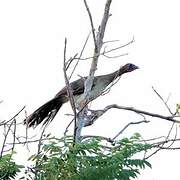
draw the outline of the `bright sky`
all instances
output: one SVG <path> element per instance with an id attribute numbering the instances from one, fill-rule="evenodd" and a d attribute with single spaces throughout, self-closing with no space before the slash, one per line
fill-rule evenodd
<path id="1" fill-rule="evenodd" d="M 68 41 L 68 46 L 67 55 L 69 58 L 80 51 L 90 30 L 90 23 L 82 0 L 71 1 L 45 0 L 33 0 L 29 1 L 25 0 L 9 0 L 5 1 L 0 1 L 0 81 L 1 85 L 0 92 L 0 100 L 4 101 L 0 106 L 0 120 L 9 119 L 26 104 L 28 114 L 30 113 L 55 95 L 64 85 L 64 80 L 62 67 L 63 61 L 63 54 L 64 38 L 67 37 Z M 170 92 L 171 96 L 169 103 L 173 109 L 176 103 L 180 103 L 179 68 L 179 62 L 180 56 L 179 52 L 180 32 L 179 20 L 180 14 L 178 0 L 158 0 L 145 1 L 141 0 L 133 1 L 129 0 L 123 1 L 117 1 L 113 0 L 111 10 L 112 15 L 109 20 L 105 40 L 120 40 L 119 42 L 108 44 L 107 48 L 115 47 L 127 43 L 135 36 L 135 43 L 115 53 L 117 55 L 127 53 L 130 55 L 115 59 L 100 58 L 98 66 L 97 74 L 105 74 L 116 70 L 122 65 L 128 62 L 131 62 L 140 66 L 140 70 L 124 76 L 111 92 L 105 96 L 99 98 L 96 102 L 92 104 L 92 107 L 102 108 L 110 104 L 115 104 L 131 106 L 148 111 L 168 115 L 167 111 L 164 106 L 154 93 L 151 86 L 154 86 L 162 96 L 167 98 Z M 171 179 L 176 180 L 180 179 L 179 170 L 179 162 L 180 160 L 179 151 L 162 151 L 151 159 L 153 169 L 147 169 L 139 176 L 138 180 L 167 180 Z M 94 125 L 83 130 L 83 134 L 96 134 L 111 137 L 123 128 L 125 124 L 132 121 L 139 120 L 140 116 L 136 116 L 135 114 L 122 111 L 112 110 L 107 113 L 107 115 L 97 121 Z M 127 134 L 131 134 L 135 132 L 139 132 L 145 137 L 152 137 L 160 135 L 166 135 L 171 124 L 165 121 L 154 118 L 149 125 L 144 125 L 134 126 L 127 130 Z M 48 128 L 48 130 L 57 136 L 61 136 L 70 119 L 63 114 L 69 113 L 69 105 L 66 104 Z M 101 18 L 105 1 L 91 0 L 89 4 L 91 9 L 95 25 L 97 28 Z M 74 75 L 74 79 L 78 79 L 77 75 L 87 75 L 90 61 L 81 62 Z M 83 56 L 92 55 L 91 40 Z M 36 130 L 31 130 L 32 134 L 38 131 Z M 20 122 L 24 115 L 18 118 Z"/>

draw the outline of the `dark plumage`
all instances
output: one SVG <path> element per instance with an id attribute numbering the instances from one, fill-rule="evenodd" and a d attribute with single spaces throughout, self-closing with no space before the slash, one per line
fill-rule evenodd
<path id="1" fill-rule="evenodd" d="M 35 126 L 39 125 L 43 120 L 45 122 L 42 124 L 46 124 L 53 120 L 53 119 L 63 104 L 67 102 L 69 100 L 68 97 L 66 87 L 65 87 L 59 91 L 54 98 L 49 101 L 40 107 L 24 120 L 24 124 L 28 124 L 28 127 Z M 95 76 L 94 79 L 92 89 L 90 95 L 90 100 L 92 100 L 99 96 L 108 85 L 115 79 L 123 74 L 133 71 L 138 68 L 136 65 L 129 63 L 120 68 L 120 69 L 112 73 L 104 75 L 99 76 Z M 76 102 L 77 103 L 79 103 L 84 92 L 84 80 L 88 77 L 85 77 L 72 82 L 70 85 L 71 86 L 73 95 Z"/>

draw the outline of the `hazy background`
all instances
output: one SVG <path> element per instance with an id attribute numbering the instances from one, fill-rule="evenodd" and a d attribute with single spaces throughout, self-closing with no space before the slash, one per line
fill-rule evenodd
<path id="1" fill-rule="evenodd" d="M 4 1 L 0 1 L 0 100 L 4 101 L 0 106 L 0 119 L 3 120 L 11 117 L 25 105 L 28 115 L 38 107 L 54 96 L 64 85 L 64 80 L 62 67 L 63 63 L 63 57 L 64 37 L 68 38 L 67 53 L 68 58 L 72 56 L 80 51 L 90 30 L 90 23 L 82 0 L 71 1 L 45 0 L 33 0 L 29 1 L 25 0 L 8 0 Z M 133 1 L 129 0 L 123 1 L 112 1 L 111 11 L 112 15 L 109 20 L 105 37 L 105 40 L 120 40 L 119 42 L 108 44 L 108 48 L 115 47 L 126 43 L 135 38 L 135 42 L 129 46 L 111 55 L 117 55 L 127 53 L 130 55 L 115 59 L 100 58 L 98 66 L 97 74 L 105 74 L 116 70 L 122 65 L 128 62 L 136 64 L 140 67 L 140 70 L 123 76 L 116 86 L 113 87 L 111 92 L 105 96 L 101 97 L 92 104 L 92 108 L 102 108 L 107 105 L 115 103 L 121 105 L 133 106 L 140 109 L 165 115 L 169 115 L 163 104 L 156 96 L 151 87 L 154 86 L 162 96 L 167 98 L 170 92 L 171 96 L 169 103 L 171 107 L 175 109 L 175 105 L 180 102 L 179 69 L 179 64 L 180 55 L 179 51 L 180 33 L 179 19 L 180 15 L 178 0 L 157 0 L 145 1 L 141 0 Z M 179 171 L 180 151 L 162 151 L 150 160 L 153 168 L 144 170 L 138 179 L 143 180 L 167 180 L 171 179 L 176 180 L 180 178 Z M 83 134 L 96 134 L 104 136 L 111 137 L 119 131 L 129 122 L 139 120 L 140 117 L 133 113 L 116 110 L 111 110 L 104 116 L 97 121 L 93 126 L 83 129 Z M 128 129 L 124 135 L 129 136 L 135 132 L 140 132 L 146 138 L 167 134 L 171 123 L 159 119 L 153 118 L 149 124 L 133 126 Z M 67 103 L 48 128 L 48 130 L 57 136 L 61 136 L 70 119 L 63 114 L 71 112 Z M 91 10 L 96 28 L 97 28 L 102 16 L 105 0 L 90 0 L 89 5 Z M 72 79 L 78 79 L 77 75 L 88 75 L 90 61 L 90 60 L 81 62 Z M 85 52 L 84 57 L 91 55 L 93 51 L 90 40 L 87 48 Z M 30 134 L 35 134 L 39 131 L 37 130 L 30 130 Z M 23 120 L 24 116 L 23 113 L 18 119 L 19 122 Z M 24 161 L 22 154 L 17 159 L 22 162 Z M 24 132 L 20 128 L 18 133 Z"/>

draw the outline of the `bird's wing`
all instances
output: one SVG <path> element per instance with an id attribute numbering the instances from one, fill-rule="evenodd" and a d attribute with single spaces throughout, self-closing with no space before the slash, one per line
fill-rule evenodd
<path id="1" fill-rule="evenodd" d="M 80 79 L 79 79 L 70 83 L 73 93 L 74 96 L 83 94 L 84 92 L 84 82 L 87 77 L 85 77 Z M 67 95 L 67 90 L 65 86 L 64 88 L 63 88 L 57 93 L 55 97 L 57 97 L 61 95 Z M 93 89 L 96 83 L 97 79 L 95 76 L 94 81 L 92 86 L 92 90 Z"/>
<path id="2" fill-rule="evenodd" d="M 74 96 L 79 95 L 84 93 L 84 81 L 81 77 L 81 79 L 79 79 L 75 81 L 70 84 L 73 92 L 73 95 L 76 95 Z"/>

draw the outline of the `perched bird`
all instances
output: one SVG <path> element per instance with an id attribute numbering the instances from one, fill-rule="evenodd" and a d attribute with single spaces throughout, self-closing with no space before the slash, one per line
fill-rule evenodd
<path id="1" fill-rule="evenodd" d="M 67 102 L 69 100 L 66 87 L 64 87 L 57 93 L 55 97 L 40 107 L 25 119 L 24 122 L 28 127 L 35 127 L 44 121 L 43 125 L 44 124 L 46 124 L 53 120 L 59 110 L 63 104 Z M 102 94 L 102 93 L 108 85 L 118 77 L 126 73 L 131 72 L 139 68 L 135 65 L 134 64 L 128 63 L 120 68 L 120 69 L 112 73 L 104 75 L 99 76 L 95 76 L 94 78 L 89 100 L 91 101 L 98 97 L 98 96 Z M 84 90 L 84 80 L 88 77 L 85 77 L 72 82 L 70 84 L 75 102 L 78 103 L 80 102 L 83 96 Z"/>

